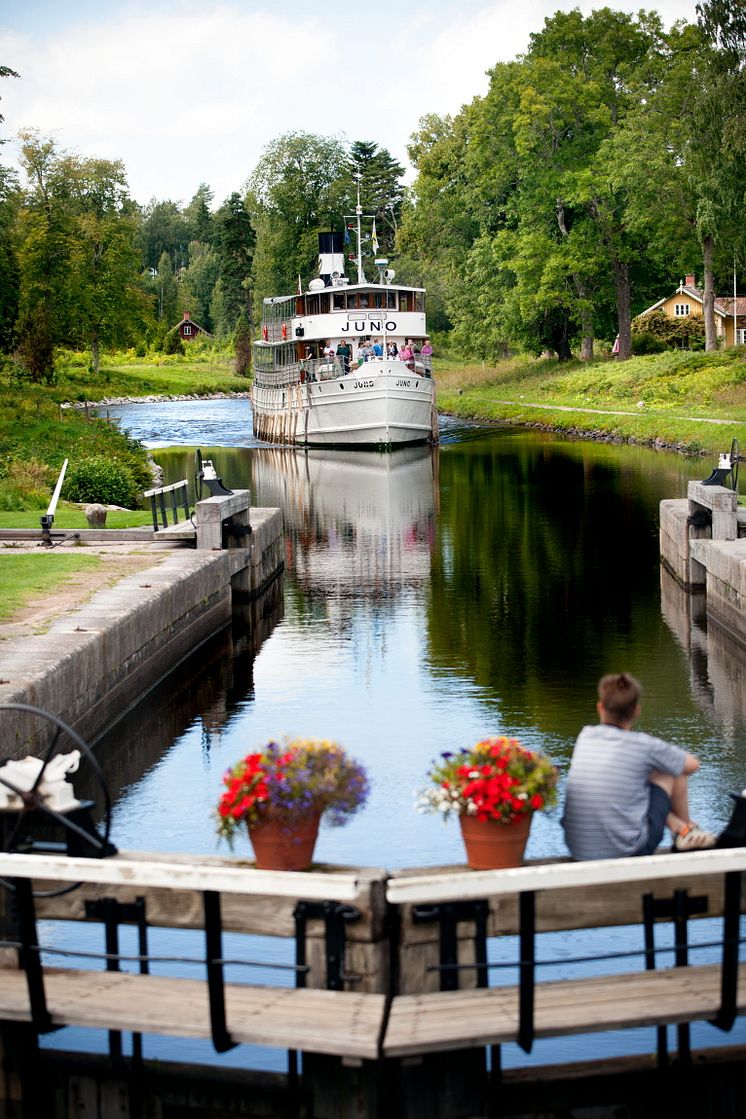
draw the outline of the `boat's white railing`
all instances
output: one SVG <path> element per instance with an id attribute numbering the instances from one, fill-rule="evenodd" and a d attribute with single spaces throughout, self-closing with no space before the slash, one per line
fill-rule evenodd
<path id="1" fill-rule="evenodd" d="M 277 369 L 268 370 L 256 365 L 255 370 L 255 385 L 281 388 L 300 383 L 301 364 L 296 362 Z"/>
<path id="2" fill-rule="evenodd" d="M 306 359 L 302 364 L 301 368 L 305 368 L 306 375 L 310 381 L 320 381 L 332 379 L 344 375 L 344 366 L 341 358 L 335 356 L 333 357 L 325 357 L 313 359 Z"/>

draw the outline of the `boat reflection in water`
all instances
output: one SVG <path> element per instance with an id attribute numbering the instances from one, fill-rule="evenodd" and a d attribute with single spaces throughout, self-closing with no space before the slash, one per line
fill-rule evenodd
<path id="1" fill-rule="evenodd" d="M 438 448 L 413 446 L 388 453 L 331 450 L 259 449 L 253 452 L 254 504 L 284 508 L 287 567 L 307 592 L 323 591 L 327 597 L 388 598 L 398 590 L 421 585 L 430 575 L 438 497 Z"/>

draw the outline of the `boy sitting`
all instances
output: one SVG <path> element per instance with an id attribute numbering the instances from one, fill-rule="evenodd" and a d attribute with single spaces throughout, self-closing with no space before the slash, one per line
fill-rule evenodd
<path id="1" fill-rule="evenodd" d="M 688 851 L 715 846 L 716 837 L 691 821 L 688 810 L 688 777 L 699 769 L 699 759 L 681 748 L 631 728 L 640 711 L 641 684 L 627 673 L 605 675 L 598 684 L 600 725 L 583 727 L 576 741 L 567 780 L 565 809 L 562 821 L 569 850 L 575 859 L 582 860 L 653 854 L 661 841 L 665 825 L 673 832 L 673 851 Z"/>

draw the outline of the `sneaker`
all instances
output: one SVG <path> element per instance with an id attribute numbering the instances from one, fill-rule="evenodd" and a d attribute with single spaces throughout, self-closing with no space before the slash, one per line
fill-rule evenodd
<path id="1" fill-rule="evenodd" d="M 684 852 L 705 849 L 714 847 L 718 838 L 713 834 L 702 829 L 699 825 L 693 823 L 688 825 L 675 835 L 671 851 L 678 852 Z"/>

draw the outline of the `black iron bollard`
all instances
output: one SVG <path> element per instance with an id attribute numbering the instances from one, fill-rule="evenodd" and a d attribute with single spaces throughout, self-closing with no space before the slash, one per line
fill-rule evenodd
<path id="1" fill-rule="evenodd" d="M 730 821 L 718 838 L 716 848 L 730 848 L 746 846 L 746 795 L 742 794 L 730 794 L 735 803 Z"/>

